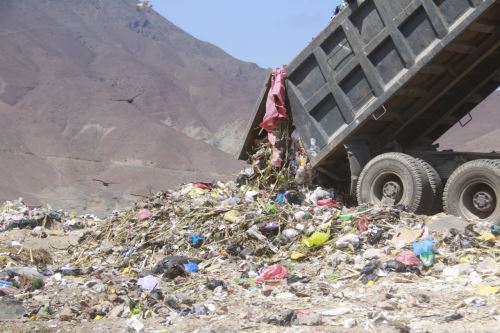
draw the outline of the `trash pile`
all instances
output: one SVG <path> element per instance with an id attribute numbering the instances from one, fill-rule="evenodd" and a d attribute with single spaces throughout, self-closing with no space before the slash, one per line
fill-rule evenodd
<path id="1" fill-rule="evenodd" d="M 77 216 L 77 214 L 72 212 L 65 212 L 62 210 L 53 210 L 49 207 L 33 206 L 26 205 L 21 197 L 16 200 L 3 202 L 0 206 L 0 232 L 15 229 L 33 229 L 38 227 L 56 229 L 64 229 L 68 230 L 75 229 L 81 229 L 85 227 L 91 226 L 102 221 L 98 217 L 92 214 L 88 214 Z"/>
<path id="2" fill-rule="evenodd" d="M 0 205 L 0 230 L 4 231 L 17 228 L 21 229 L 26 228 L 33 228 L 40 226 L 50 225 L 55 221 L 60 221 L 60 216 L 57 212 L 53 212 L 40 207 L 34 207 L 25 205 L 22 198 L 12 201 L 6 201 Z"/>
<path id="3" fill-rule="evenodd" d="M 335 200 L 332 192 L 318 187 L 313 190 L 302 187 L 274 193 L 231 182 L 224 184 L 219 182 L 214 184 L 200 183 L 186 184 L 173 191 L 162 192 L 111 217 L 96 230 L 85 235 L 74 254 L 72 263 L 80 267 L 97 268 L 105 264 L 119 270 L 136 271 L 137 275 L 149 268 L 171 279 L 199 269 L 198 264 L 216 258 L 234 258 L 275 262 L 290 260 L 295 261 L 326 255 L 340 256 L 347 253 L 356 259 L 355 269 L 364 282 L 375 281 L 391 272 L 412 272 L 417 274 L 433 266 L 441 256 L 485 248 L 495 251 L 498 232 L 498 226 L 483 224 L 469 224 L 455 217 L 440 215 L 429 217 L 418 216 L 392 207 L 360 207 L 348 209 Z M 169 261 L 172 256 L 183 259 L 174 263 Z"/>
<path id="4" fill-rule="evenodd" d="M 499 280 L 500 226 L 485 222 L 471 224 L 458 218 L 441 214 L 430 217 L 407 213 L 404 206 L 349 206 L 335 190 L 311 185 L 312 174 L 306 157 L 315 155 L 313 150 L 307 152 L 281 111 L 277 108 L 269 115 L 268 142 L 261 143 L 249 158 L 249 166 L 241 172 L 235 181 L 183 184 L 176 189 L 158 193 L 110 216 L 103 222 L 89 215 L 77 217 L 73 214 L 24 206 L 21 201 L 4 203 L 0 220 L 4 231 L 0 236 L 12 238 L 16 229 L 29 228 L 24 240 L 0 249 L 0 310 L 0 319 L 23 319 L 27 324 L 38 323 L 33 329 L 73 328 L 76 320 L 79 324 L 92 323 L 90 330 L 141 332 L 148 330 L 180 332 L 257 331 L 266 332 L 306 332 L 358 328 L 363 331 L 404 332 L 446 331 L 459 327 L 462 320 L 478 331 L 494 331 L 500 321 Z M 63 247 L 36 248 L 25 242 L 28 237 L 43 238 L 50 244 L 54 228 L 60 228 L 77 241 Z M 276 102 L 282 92 L 276 88 Z"/>
<path id="5" fill-rule="evenodd" d="M 398 317 L 412 318 L 423 309 L 436 312 L 440 323 L 448 323 L 465 318 L 470 321 L 490 313 L 492 324 L 499 320 L 498 296 L 500 285 L 498 265 L 500 226 L 484 223 L 470 224 L 460 219 L 442 214 L 430 217 L 405 212 L 403 207 L 345 207 L 333 190 L 312 186 L 296 180 L 299 167 L 307 167 L 298 148 L 278 174 L 269 168 L 272 152 L 270 144 L 263 144 L 250 159 L 251 164 L 234 182 L 194 183 L 184 184 L 173 190 L 161 192 L 109 217 L 101 223 L 84 223 L 77 243 L 59 251 L 62 259 L 54 260 L 48 251 L 19 250 L 17 265 L 4 262 L 0 275 L 0 295 L 4 295 L 2 302 L 17 300 L 23 318 L 36 322 L 99 321 L 109 319 L 123 319 L 125 328 L 132 332 L 144 331 L 149 322 L 178 331 L 195 331 L 215 318 L 226 318 L 225 329 L 239 330 L 246 325 L 268 331 L 281 331 L 288 325 L 293 332 L 297 327 L 342 325 L 347 328 L 363 325 L 366 330 L 393 329 L 406 332 L 416 325 L 409 321 L 398 321 Z M 44 210 L 29 209 L 18 203 L 7 203 L 2 208 L 4 226 L 28 218 L 37 221 L 32 227 L 49 220 L 68 226 L 69 216 Z M 437 295 L 443 289 L 461 296 L 460 307 L 443 308 Z"/>

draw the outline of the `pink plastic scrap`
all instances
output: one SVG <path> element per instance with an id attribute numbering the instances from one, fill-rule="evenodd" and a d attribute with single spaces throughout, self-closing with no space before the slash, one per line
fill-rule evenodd
<path id="1" fill-rule="evenodd" d="M 421 263 L 420 259 L 417 256 L 413 251 L 409 250 L 404 250 L 397 254 L 395 260 L 405 265 L 410 266 L 419 266 Z"/>
<path id="2" fill-rule="evenodd" d="M 366 216 L 360 216 L 356 218 L 353 223 L 356 225 L 358 232 L 362 233 L 368 230 L 370 222 Z"/>
<path id="3" fill-rule="evenodd" d="M 16 295 L 14 294 L 18 293 L 18 289 L 14 288 L 6 287 L 0 287 L 0 294 L 7 295 Z"/>
<path id="4" fill-rule="evenodd" d="M 268 132 L 268 138 L 273 148 L 272 157 L 271 161 L 273 166 L 280 167 L 283 162 L 280 151 L 276 146 L 277 141 L 276 130 L 278 129 L 283 118 L 286 118 L 287 114 L 286 105 L 286 90 L 285 85 L 286 77 L 286 73 L 284 69 L 276 68 L 273 72 L 271 80 L 271 87 L 268 94 L 266 104 L 266 113 L 260 126 Z"/>
<path id="5" fill-rule="evenodd" d="M 196 183 L 192 186 L 195 188 L 208 189 L 210 189 L 210 186 L 208 184 L 204 183 Z"/>
<path id="6" fill-rule="evenodd" d="M 152 216 L 152 212 L 147 209 L 143 209 L 139 211 L 137 215 L 139 221 L 142 221 L 140 222 L 150 219 Z"/>
<path id="7" fill-rule="evenodd" d="M 328 199 L 321 199 L 317 200 L 317 205 L 320 206 L 333 207 L 337 205 L 337 202 L 334 200 L 330 198 Z"/>
<path id="8" fill-rule="evenodd" d="M 288 272 L 287 268 L 282 265 L 278 264 L 269 267 L 265 269 L 262 272 L 256 280 L 257 282 L 261 283 L 267 280 L 279 279 L 283 279 L 288 277 Z"/>

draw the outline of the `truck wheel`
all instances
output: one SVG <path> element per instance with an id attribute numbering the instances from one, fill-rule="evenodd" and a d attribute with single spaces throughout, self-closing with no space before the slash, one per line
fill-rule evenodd
<path id="1" fill-rule="evenodd" d="M 439 174 L 434 167 L 432 167 L 429 163 L 424 160 L 417 158 L 414 159 L 418 162 L 425 172 L 427 176 L 433 195 L 433 202 L 432 209 L 429 213 L 436 214 L 442 211 L 442 207 L 443 185 L 442 180 Z"/>
<path id="2" fill-rule="evenodd" d="M 475 160 L 466 163 L 457 168 L 449 178 L 445 187 L 443 201 L 445 212 L 449 214 L 462 217 L 468 220 L 477 221 L 490 221 L 500 225 L 500 160 Z"/>
<path id="3" fill-rule="evenodd" d="M 420 214 L 424 214 L 428 212 L 432 209 L 432 190 L 427 176 L 423 168 L 418 161 L 408 155 L 400 153 L 385 153 L 374 158 L 365 166 L 360 175 L 357 186 L 357 198 L 359 203 L 388 204 L 388 203 L 399 204 L 406 206 L 408 211 Z"/>

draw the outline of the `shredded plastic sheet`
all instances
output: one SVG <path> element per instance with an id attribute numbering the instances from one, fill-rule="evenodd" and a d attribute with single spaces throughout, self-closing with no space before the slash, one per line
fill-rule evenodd
<path id="1" fill-rule="evenodd" d="M 275 132 L 279 127 L 282 120 L 287 117 L 286 102 L 286 89 L 285 85 L 286 77 L 286 73 L 284 69 L 276 68 L 273 72 L 271 83 L 271 87 L 267 97 L 266 106 L 266 113 L 260 126 L 268 132 L 268 138 L 273 148 L 273 150 L 271 162 L 273 166 L 280 167 L 283 163 L 280 152 L 276 145 L 278 140 Z"/>

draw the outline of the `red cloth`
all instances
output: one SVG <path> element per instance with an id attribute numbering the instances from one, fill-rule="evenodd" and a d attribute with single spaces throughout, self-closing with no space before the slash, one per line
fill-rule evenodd
<path id="1" fill-rule="evenodd" d="M 283 118 L 287 117 L 286 102 L 286 88 L 285 84 L 286 80 L 286 71 L 277 67 L 273 72 L 271 80 L 271 85 L 266 102 L 266 112 L 260 126 L 268 132 L 268 138 L 273 148 L 271 162 L 273 166 L 280 167 L 283 163 L 281 156 L 281 151 L 275 146 L 278 139 L 274 130 L 278 129 Z"/>
<path id="2" fill-rule="evenodd" d="M 270 132 L 278 128 L 282 119 L 286 117 L 287 113 L 286 106 L 286 89 L 285 85 L 286 77 L 286 73 L 283 69 L 277 68 L 273 72 L 271 80 L 271 86 L 267 97 L 266 106 L 266 113 L 260 126 L 262 128 L 269 132 Z"/>

